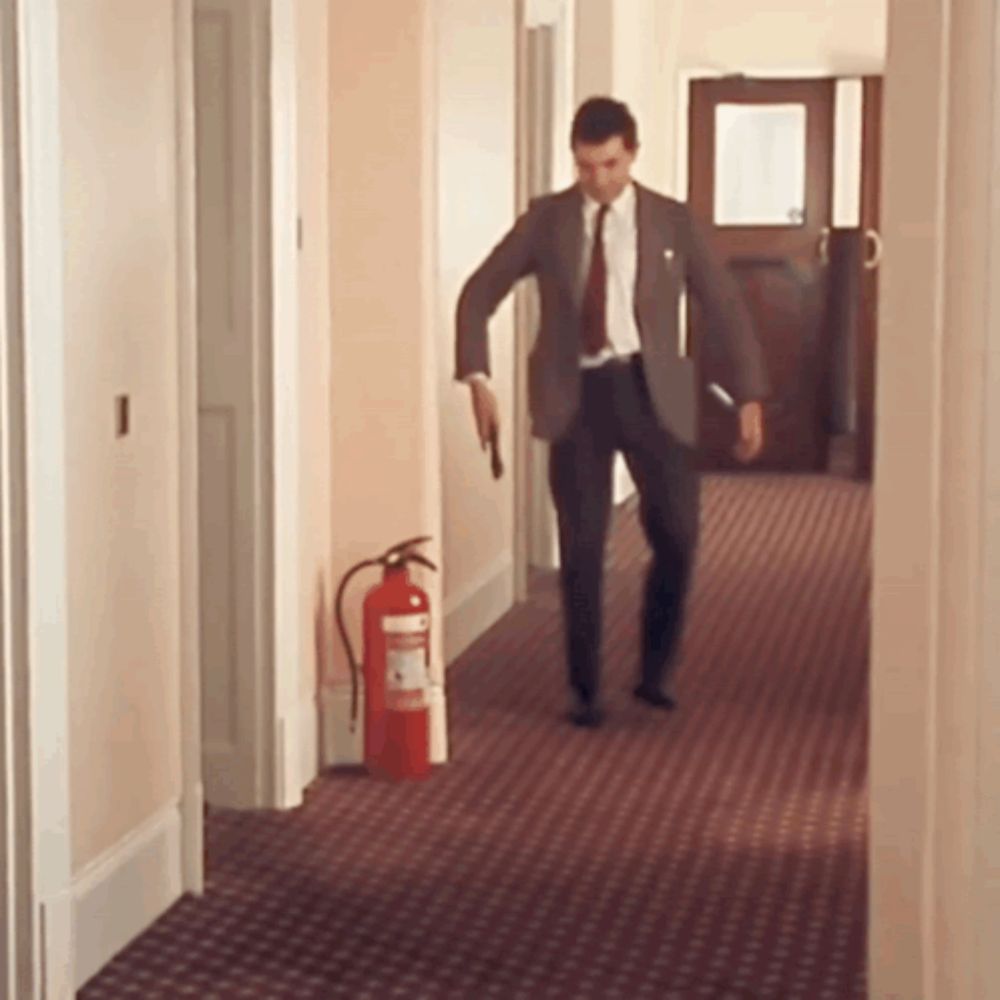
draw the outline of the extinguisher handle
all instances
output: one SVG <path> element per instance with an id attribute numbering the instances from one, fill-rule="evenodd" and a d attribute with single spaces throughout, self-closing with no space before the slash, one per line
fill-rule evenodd
<path id="1" fill-rule="evenodd" d="M 436 565 L 427 558 L 418 553 L 406 553 L 401 559 L 402 562 L 416 562 L 427 567 L 433 571 L 437 571 Z"/>
<path id="2" fill-rule="evenodd" d="M 399 543 L 386 550 L 381 559 L 387 561 L 397 554 L 405 552 L 414 546 L 431 540 L 431 536 L 419 536 Z"/>

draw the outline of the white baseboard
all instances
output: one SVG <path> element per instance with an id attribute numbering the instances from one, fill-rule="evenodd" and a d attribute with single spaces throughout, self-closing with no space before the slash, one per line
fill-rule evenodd
<path id="1" fill-rule="evenodd" d="M 444 641 L 445 664 L 449 664 L 511 608 L 514 602 L 513 560 L 509 554 L 505 554 L 468 587 L 445 602 Z"/>
<path id="2" fill-rule="evenodd" d="M 41 907 L 41 961 L 43 965 L 43 991 L 38 994 L 47 1000 L 71 1000 L 76 994 L 76 983 L 74 977 L 74 909 L 72 892 L 68 890 L 43 900 Z"/>
<path id="3" fill-rule="evenodd" d="M 363 733 L 362 726 L 364 699 L 363 683 L 359 683 L 358 696 L 358 721 L 353 734 L 350 728 L 351 688 L 349 683 L 326 685 L 321 689 L 319 703 L 319 725 L 322 736 L 321 755 L 321 766 L 328 767 L 359 765 L 363 759 Z"/>
<path id="4" fill-rule="evenodd" d="M 199 781 L 191 786 L 185 793 L 181 803 L 183 890 L 200 896 L 204 891 L 204 811 L 205 801 L 203 784 Z"/>
<path id="5" fill-rule="evenodd" d="M 75 941 L 74 979 L 77 990 L 169 908 L 182 895 L 181 844 L 181 820 L 179 803 L 174 803 L 128 834 L 116 845 L 81 871 L 73 883 L 74 932 Z"/>
<path id="6" fill-rule="evenodd" d="M 430 690 L 430 746 L 429 751 L 431 763 L 436 765 L 448 763 L 449 755 L 449 748 L 447 714 L 447 707 L 444 688 L 439 685 L 433 685 Z"/>
<path id="7" fill-rule="evenodd" d="M 363 716 L 364 694 L 363 685 L 359 685 L 358 701 L 359 709 L 358 723 L 352 734 L 350 726 L 351 687 L 349 683 L 323 687 L 320 697 L 320 727 L 322 734 L 321 767 L 356 766 L 363 762 Z M 433 764 L 445 764 L 448 759 L 447 713 L 445 692 L 440 685 L 432 685 L 430 689 L 430 759 Z"/>
<path id="8" fill-rule="evenodd" d="M 307 788 L 318 776 L 320 767 L 320 756 L 318 743 L 319 731 L 318 706 L 316 696 L 311 693 L 302 698 L 299 712 L 300 758 L 300 774 L 303 789 Z"/>

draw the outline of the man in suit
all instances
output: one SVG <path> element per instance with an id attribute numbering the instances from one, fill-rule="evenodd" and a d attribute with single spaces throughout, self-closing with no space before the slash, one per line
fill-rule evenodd
<path id="1" fill-rule="evenodd" d="M 533 273 L 540 292 L 541 320 L 527 370 L 532 435 L 549 442 L 549 483 L 557 514 L 566 654 L 574 724 L 591 727 L 601 723 L 600 666 L 604 550 L 611 507 L 613 457 L 621 450 L 639 493 L 641 521 L 653 554 L 645 585 L 639 678 L 632 694 L 644 704 L 665 710 L 677 707 L 671 684 L 678 656 L 684 609 L 698 539 L 699 483 L 694 457 L 698 386 L 693 361 L 679 349 L 678 306 L 682 287 L 689 286 L 702 308 L 707 333 L 734 363 L 735 383 L 727 388 L 738 403 L 739 433 L 735 454 L 747 463 L 759 454 L 763 443 L 761 400 L 769 390 L 762 353 L 737 286 L 714 253 L 704 230 L 684 205 L 633 182 L 630 172 L 638 150 L 636 123 L 625 105 L 609 98 L 592 98 L 578 107 L 570 137 L 578 179 L 570 189 L 535 199 L 465 284 L 458 301 L 455 379 L 469 383 L 477 432 L 484 449 L 499 425 L 497 402 L 489 383 L 488 320 L 518 280 Z"/>

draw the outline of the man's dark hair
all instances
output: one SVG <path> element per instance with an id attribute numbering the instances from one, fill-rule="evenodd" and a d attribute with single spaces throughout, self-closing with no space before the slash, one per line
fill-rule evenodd
<path id="1" fill-rule="evenodd" d="M 621 136 L 625 147 L 630 151 L 636 150 L 638 142 L 636 121 L 625 104 L 607 97 L 594 97 L 582 102 L 573 119 L 570 141 L 571 148 L 580 143 L 590 145 L 600 145 L 617 135 Z"/>

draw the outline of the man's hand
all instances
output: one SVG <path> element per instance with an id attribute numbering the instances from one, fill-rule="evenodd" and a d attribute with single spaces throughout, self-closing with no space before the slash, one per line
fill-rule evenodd
<path id="1" fill-rule="evenodd" d="M 739 410 L 740 438 L 733 450 L 735 457 L 743 463 L 749 463 L 759 456 L 763 448 L 764 441 L 763 424 L 763 408 L 759 400 L 743 404 Z"/>
<path id="2" fill-rule="evenodd" d="M 485 382 L 477 379 L 470 382 L 471 399 L 476 428 L 482 449 L 486 450 L 492 437 L 499 434 L 499 420 L 498 403 L 495 395 L 489 385 Z"/>

